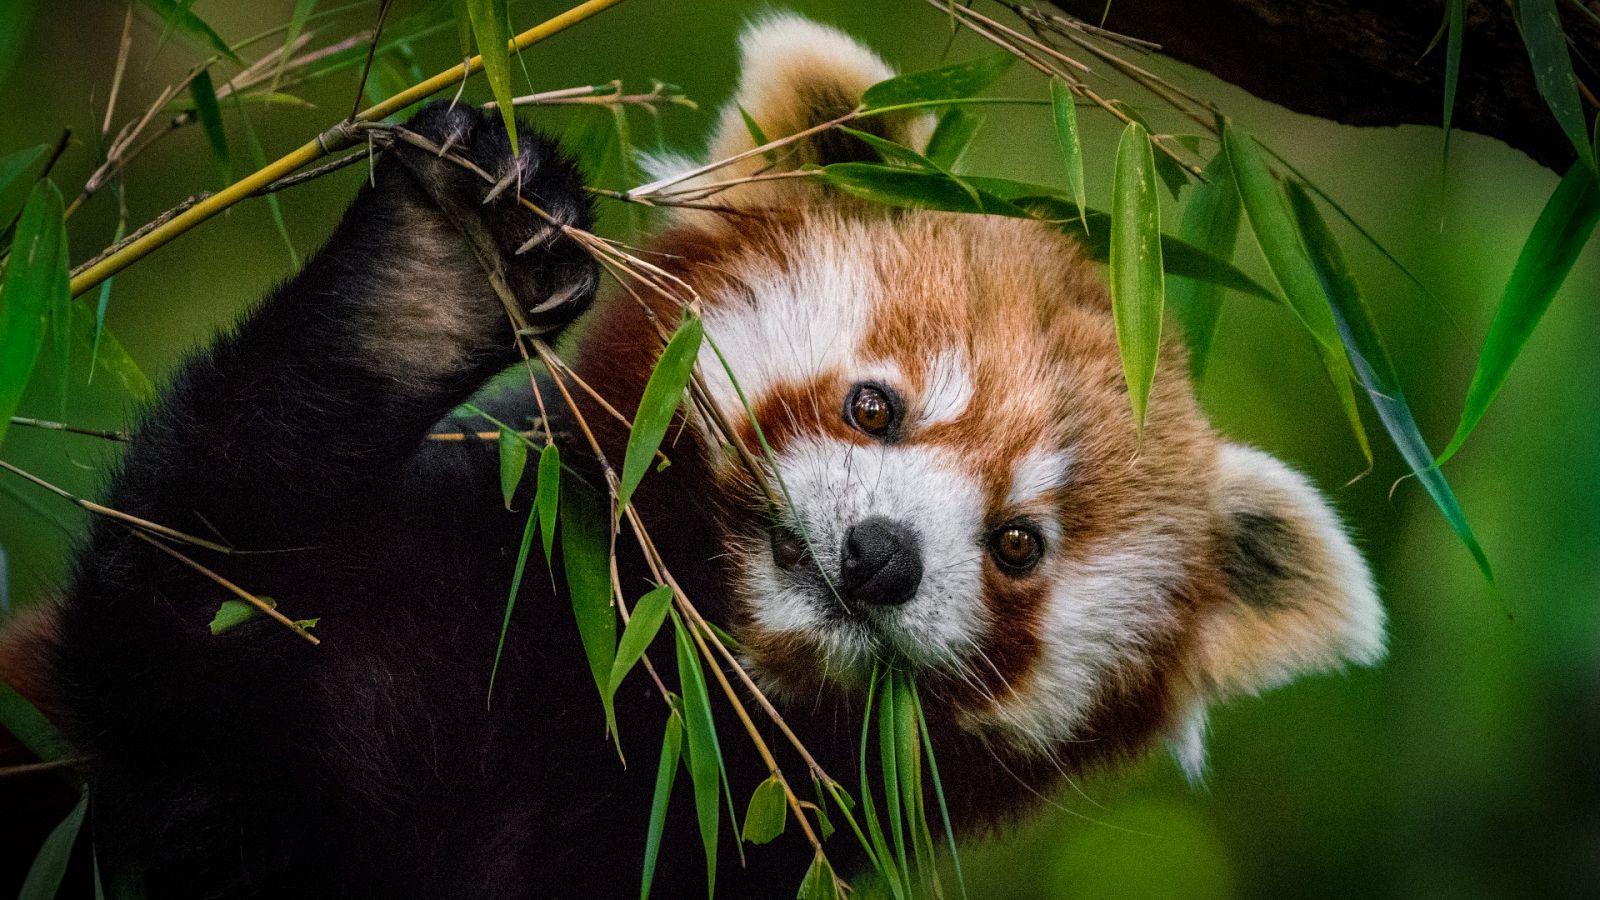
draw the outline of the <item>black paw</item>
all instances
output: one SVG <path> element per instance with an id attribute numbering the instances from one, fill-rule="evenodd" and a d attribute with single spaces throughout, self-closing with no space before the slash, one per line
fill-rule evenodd
<path id="1" fill-rule="evenodd" d="M 519 123 L 515 154 L 501 116 L 464 104 L 439 101 L 424 107 L 403 127 L 423 140 L 414 143 L 397 134 L 393 151 L 414 182 L 456 225 L 472 233 L 468 237 L 493 246 L 501 274 L 521 303 L 535 332 L 550 333 L 570 323 L 591 304 L 598 281 L 598 268 L 588 251 L 561 230 L 565 226 L 588 231 L 592 226 L 592 209 L 579 170 L 552 138 Z"/>

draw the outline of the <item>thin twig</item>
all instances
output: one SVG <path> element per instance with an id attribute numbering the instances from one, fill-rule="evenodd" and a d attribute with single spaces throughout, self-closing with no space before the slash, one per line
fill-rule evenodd
<path id="1" fill-rule="evenodd" d="M 57 422 L 18 416 L 11 416 L 9 424 L 46 430 L 58 431 L 90 436 L 112 441 L 125 442 L 131 439 L 129 432 L 118 430 L 104 430 L 80 427 Z"/>

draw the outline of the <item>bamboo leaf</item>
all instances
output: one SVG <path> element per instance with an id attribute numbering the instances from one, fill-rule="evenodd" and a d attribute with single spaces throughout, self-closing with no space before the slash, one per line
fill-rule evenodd
<path id="1" fill-rule="evenodd" d="M 939 169 L 949 171 L 955 168 L 971 145 L 983 123 L 983 117 L 962 107 L 956 106 L 948 109 L 940 116 L 926 148 L 925 155 Z"/>
<path id="2" fill-rule="evenodd" d="M 264 151 L 244 104 L 245 97 L 235 92 L 233 97 L 253 163 L 257 171 L 265 167 L 267 163 Z M 300 265 L 300 258 L 289 235 L 279 199 L 276 193 L 267 193 L 265 199 L 276 229 L 287 250 L 292 268 L 298 269 Z"/>
<path id="3" fill-rule="evenodd" d="M 1600 220 L 1600 186 L 1593 171 L 1581 161 L 1572 166 L 1550 197 L 1527 238 L 1504 289 L 1469 388 L 1458 428 L 1437 462 L 1441 464 L 1455 455 L 1484 416 L 1504 384 L 1519 353 L 1544 314 Z"/>
<path id="4" fill-rule="evenodd" d="M 887 205 L 957 212 L 1022 216 L 1027 214 L 1002 199 L 976 189 L 973 182 L 941 172 L 869 163 L 837 163 L 819 169 L 825 183 L 853 196 Z"/>
<path id="5" fill-rule="evenodd" d="M 742 831 L 742 839 L 753 844 L 765 844 L 777 838 L 785 830 L 788 806 L 784 785 L 776 776 L 771 776 L 760 784 L 751 795 Z"/>
<path id="6" fill-rule="evenodd" d="M 940 776 L 930 734 L 918 693 L 912 692 L 912 698 L 916 714 L 918 728 L 933 784 L 935 797 L 938 803 L 947 844 L 951 856 L 953 868 L 963 900 L 968 896 L 959 854 L 956 844 L 948 804 Z"/>
<path id="7" fill-rule="evenodd" d="M 614 696 L 626 676 L 643 656 L 657 635 L 671 605 L 674 593 L 669 585 L 658 585 L 638 600 L 620 639 L 608 682 L 608 696 Z"/>
<path id="8" fill-rule="evenodd" d="M 148 7 L 163 18 L 169 29 L 174 28 L 189 34 L 203 42 L 225 58 L 242 65 L 242 61 L 232 49 L 210 26 L 191 11 L 192 0 L 183 4 L 175 0 L 140 0 Z"/>
<path id="9" fill-rule="evenodd" d="M 604 697 L 616 652 L 616 616 L 611 600 L 609 516 L 604 505 L 593 491 L 570 479 L 564 481 L 561 490 L 561 518 L 563 567 L 580 636 L 595 684 Z"/>
<path id="10" fill-rule="evenodd" d="M 507 130 L 513 155 L 518 153 L 518 137 L 513 104 L 512 76 L 510 66 L 507 0 L 466 0 L 473 32 L 478 50 L 483 60 L 483 69 Z"/>
<path id="11" fill-rule="evenodd" d="M 1446 17 L 1448 37 L 1445 64 L 1442 125 L 1443 131 L 1443 158 L 1448 162 L 1453 114 L 1456 99 L 1465 28 L 1464 15 L 1466 0 L 1446 0 Z"/>
<path id="12" fill-rule="evenodd" d="M 132 398 L 142 403 L 152 402 L 155 395 L 153 384 L 116 337 L 107 329 L 100 330 L 98 347 L 96 346 L 95 321 L 86 315 L 74 315 L 71 322 L 74 350 L 81 358 L 92 359 L 93 371 L 100 372 L 116 380 Z"/>
<path id="13" fill-rule="evenodd" d="M 1109 277 L 1117 338 L 1137 430 L 1142 432 L 1146 419 L 1147 405 L 1158 362 L 1165 291 L 1161 251 L 1159 201 L 1152 148 L 1146 130 L 1136 122 L 1128 125 L 1119 141 L 1114 176 Z"/>
<path id="14" fill-rule="evenodd" d="M 863 93 L 861 106 L 866 109 L 879 109 L 913 103 L 924 103 L 970 97 L 989 86 L 1009 69 L 1015 58 L 1008 53 L 998 53 L 974 60 L 923 71 L 903 74 L 872 85 Z"/>
<path id="15" fill-rule="evenodd" d="M 1182 239 L 1221 260 L 1231 262 L 1237 238 L 1241 211 L 1238 191 L 1233 182 L 1225 154 L 1218 153 L 1205 169 L 1205 180 L 1197 184 L 1185 207 L 1179 233 Z M 1181 323 L 1189 346 L 1192 377 L 1198 383 L 1203 379 L 1223 296 L 1223 288 L 1216 280 L 1178 276 L 1168 285 L 1168 299 Z"/>
<path id="16" fill-rule="evenodd" d="M 70 294 L 68 284 L 67 250 L 61 193 L 50 180 L 36 182 L 28 197 L 14 234 L 5 279 L 0 286 L 0 443 L 21 400 L 42 347 L 46 324 L 51 310 L 59 307 Z"/>
<path id="17" fill-rule="evenodd" d="M 628 504 L 634 491 L 642 480 L 670 425 L 692 373 L 703 335 L 703 326 L 698 316 L 685 312 L 683 319 L 661 355 L 641 397 L 627 445 L 618 495 L 618 514 Z"/>
<path id="18" fill-rule="evenodd" d="M 1174 199 L 1181 199 L 1181 190 L 1188 184 L 1190 177 L 1186 169 L 1165 152 L 1153 152 L 1153 162 L 1155 170 L 1166 186 Z M 1111 104 L 1127 116 L 1130 121 L 1143 127 L 1148 135 L 1153 131 L 1144 117 L 1133 107 L 1121 101 L 1111 100 Z"/>
<path id="19" fill-rule="evenodd" d="M 878 708 L 878 744 L 888 830 L 894 849 L 894 858 L 898 867 L 898 879 L 909 895 L 911 881 L 905 841 L 904 799 L 901 790 L 900 762 L 895 731 L 895 709 L 897 705 L 897 680 L 895 671 L 891 668 L 884 676 L 884 693 Z"/>
<path id="20" fill-rule="evenodd" d="M 698 656 L 685 624 L 674 611 L 672 615 L 675 627 L 675 642 L 681 689 L 683 693 L 685 727 L 687 733 L 688 765 L 693 785 L 698 821 L 706 856 L 708 897 L 714 897 L 720 810 L 719 802 L 721 758 L 705 680 Z"/>
<path id="21" fill-rule="evenodd" d="M 1567 44 L 1567 38 L 1554 0 L 1518 0 L 1519 20 L 1538 88 L 1548 107 L 1575 149 L 1580 160 L 1592 170 L 1596 165 L 1595 153 L 1589 135 Z"/>
<path id="22" fill-rule="evenodd" d="M 797 900 L 841 900 L 836 883 L 836 876 L 827 858 L 819 851 L 815 856 L 804 877 L 797 894 Z"/>
<path id="23" fill-rule="evenodd" d="M 530 510 L 525 523 L 517 554 L 512 578 L 504 610 L 502 625 L 499 635 L 486 693 L 486 705 L 491 702 L 499 665 L 501 661 L 512 615 L 524 575 L 537 520 L 536 510 Z"/>
<path id="24" fill-rule="evenodd" d="M 1054 124 L 1067 173 L 1072 196 L 1077 206 L 1080 219 L 1087 232 L 1088 226 L 1085 210 L 1086 198 L 1083 155 L 1077 121 L 1075 100 L 1066 82 L 1059 77 L 1053 77 L 1050 85 Z"/>
<path id="25" fill-rule="evenodd" d="M 1246 219 L 1291 309 L 1311 335 L 1363 455 L 1370 466 L 1373 456 L 1356 404 L 1352 383 L 1354 375 L 1343 348 L 1332 310 L 1302 245 L 1276 184 L 1257 151 L 1253 139 L 1230 123 L 1225 124 L 1222 136 L 1223 150 L 1239 193 Z"/>
<path id="26" fill-rule="evenodd" d="M 299 38 L 316 4 L 316 0 L 296 0 L 285 34 L 281 52 L 268 91 L 275 91 L 283 75 L 291 55 L 291 50 Z"/>
<path id="27" fill-rule="evenodd" d="M 1424 487 L 1457 536 L 1472 555 L 1486 579 L 1493 583 L 1492 569 L 1442 471 L 1438 469 L 1405 399 L 1399 380 L 1370 310 L 1344 260 L 1343 255 L 1308 193 L 1293 180 L 1287 186 L 1290 203 L 1313 264 L 1333 310 L 1356 375 L 1364 385 L 1376 412 L 1408 466 Z"/>
<path id="28" fill-rule="evenodd" d="M 232 168 L 226 130 L 222 121 L 217 97 L 208 71 L 201 71 L 190 83 L 191 96 L 195 106 L 195 111 L 205 133 L 213 154 L 217 161 L 224 186 L 232 181 Z"/>
<path id="29" fill-rule="evenodd" d="M 73 848 L 77 841 L 87 810 L 89 796 L 85 792 L 80 800 L 68 814 L 50 833 L 33 860 L 19 894 L 19 900 L 54 900 L 66 873 Z"/>
<path id="30" fill-rule="evenodd" d="M 509 512 L 516 491 L 521 482 L 528 460 L 528 445 L 519 434 L 502 427 L 498 433 L 499 479 L 504 506 Z"/>
<path id="31" fill-rule="evenodd" d="M 66 757 L 68 753 L 68 744 L 58 731 L 34 705 L 3 681 L 0 681 L 0 725 L 21 743 L 29 752 L 42 761 L 55 761 Z"/>
<path id="32" fill-rule="evenodd" d="M 467 4 L 469 0 L 449 0 L 453 19 L 457 27 L 457 32 L 461 55 L 464 59 L 473 56 L 473 28 L 471 14 Z"/>
<path id="33" fill-rule="evenodd" d="M 553 542 L 559 505 L 561 464 L 558 447 L 552 443 L 546 445 L 541 451 L 537 472 L 535 507 L 537 512 L 540 532 L 547 564 L 552 564 Z"/>
<path id="34" fill-rule="evenodd" d="M 672 707 L 665 729 L 652 802 L 642 867 L 641 900 L 648 900 L 665 825 L 666 814 L 681 755 L 683 724 L 683 718 L 679 711 L 681 700 L 671 695 L 668 702 Z"/>
<path id="35" fill-rule="evenodd" d="M 941 171 L 932 161 L 917 151 L 895 142 L 867 132 L 845 126 L 838 126 L 839 130 L 865 142 L 879 153 L 885 163 L 925 171 Z"/>
<path id="36" fill-rule="evenodd" d="M 45 145 L 38 145 L 0 157 L 0 233 L 4 232 L 21 209 L 29 195 L 32 186 L 41 173 L 50 148 Z"/>
<path id="37" fill-rule="evenodd" d="M 735 104 L 740 114 L 747 131 L 753 142 L 753 146 L 759 147 L 768 144 L 770 140 L 752 115 L 741 104 Z M 762 153 L 764 159 L 769 163 L 776 162 L 776 151 L 768 150 Z"/>
<path id="38" fill-rule="evenodd" d="M 262 614 L 254 605 L 238 599 L 223 600 L 209 625 L 210 633 L 215 637 Z M 275 606 L 274 602 L 269 598 L 261 597 L 263 601 Z"/>
<path id="39" fill-rule="evenodd" d="M 869 685 L 864 709 L 858 761 L 862 812 L 867 828 L 868 839 L 863 841 L 876 872 L 882 877 L 897 900 L 908 900 L 896 866 L 896 859 L 884 834 L 883 824 L 878 815 L 867 767 L 867 753 L 873 720 L 874 703 L 880 682 L 880 675 L 875 665 Z"/>

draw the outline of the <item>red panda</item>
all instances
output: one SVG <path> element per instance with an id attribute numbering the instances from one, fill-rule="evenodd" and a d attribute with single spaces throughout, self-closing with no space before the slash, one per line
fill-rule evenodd
<path id="1" fill-rule="evenodd" d="M 1382 653 L 1383 616 L 1368 571 L 1333 511 L 1307 480 L 1267 454 L 1222 439 L 1197 409 L 1180 345 L 1165 343 L 1143 435 L 1133 427 L 1102 276 L 1066 236 L 1032 221 L 873 207 L 802 178 L 741 183 L 715 194 L 717 210 L 683 209 L 653 242 L 651 259 L 696 291 L 709 341 L 698 360 L 712 400 L 756 460 L 762 449 L 733 379 L 748 398 L 786 501 L 775 511 L 717 434 L 691 414 L 668 469 L 645 478 L 636 507 L 696 605 L 738 639 L 748 669 L 830 772 L 852 772 L 861 692 L 875 659 L 896 659 L 916 675 L 960 834 L 1023 814 L 1066 775 L 1170 743 L 1191 775 L 1201 771 L 1206 710 L 1216 702 Z M 652 685 L 635 674 L 616 699 L 624 769 L 610 746 L 564 593 L 538 574 L 524 579 L 491 707 L 483 702 L 523 518 L 502 508 L 492 446 L 425 441 L 427 430 L 469 428 L 448 412 L 515 359 L 503 312 L 461 232 L 490 236 L 494 268 L 551 338 L 588 306 L 597 271 L 582 249 L 449 164 L 397 143 L 322 251 L 229 334 L 185 365 L 141 427 L 109 495 L 115 508 L 257 551 L 206 562 L 292 612 L 322 616 L 315 648 L 266 619 L 208 634 L 222 590 L 109 522 L 96 525 L 66 598 L 32 647 L 49 669 L 50 704 L 85 763 L 104 864 L 138 875 L 160 896 L 612 896 L 636 891 L 663 706 Z M 893 74 L 873 53 L 833 30 L 791 16 L 769 16 L 744 34 L 742 79 L 707 153 L 720 160 L 755 146 L 740 107 L 771 137 L 795 134 L 853 109 L 866 87 Z M 576 172 L 549 141 L 526 129 L 515 155 L 497 121 L 440 103 L 408 127 L 463 154 L 578 228 L 590 221 Z M 651 315 L 671 326 L 681 313 L 672 302 L 611 296 L 579 336 L 575 369 L 618 409 L 634 408 L 660 350 Z M 725 852 L 717 884 L 729 897 L 790 895 L 810 860 L 810 848 L 784 841 L 750 850 L 746 868 Z M 706 878 L 682 778 L 658 872 L 657 897 L 701 894 Z M 791 146 L 777 168 L 871 157 L 870 147 L 826 130 Z M 731 721 L 721 723 L 734 792 L 746 792 L 767 774 Z M 599 483 L 600 465 L 554 407 L 550 421 L 575 477 Z M 627 430 L 580 397 L 607 459 L 621 459 Z M 477 401 L 502 421 L 526 422 L 535 410 L 526 390 Z M 630 595 L 648 585 L 648 567 L 619 540 L 618 586 Z M 920 147 L 925 119 L 871 119 L 883 137 Z M 769 163 L 754 157 L 697 183 L 748 176 Z"/>

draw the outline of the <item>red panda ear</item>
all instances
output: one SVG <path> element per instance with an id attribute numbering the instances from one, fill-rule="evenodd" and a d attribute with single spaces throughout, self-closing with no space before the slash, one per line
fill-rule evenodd
<path id="1" fill-rule="evenodd" d="M 733 99 L 723 109 L 704 162 L 724 160 L 756 147 L 755 131 L 770 141 L 793 135 L 846 114 L 855 109 L 867 87 L 897 74 L 878 55 L 842 32 L 789 12 L 762 17 L 749 24 L 740 39 L 741 60 L 739 82 Z M 705 184 L 763 172 L 793 170 L 805 165 L 853 161 L 879 161 L 876 152 L 861 140 L 831 128 L 774 151 L 770 161 L 763 154 L 717 170 L 691 183 Z M 932 119 L 925 115 L 885 115 L 859 120 L 851 126 L 920 150 L 931 133 Z M 715 203 L 744 207 L 793 201 L 794 190 L 816 189 L 779 181 L 744 185 L 718 193 Z M 652 176 L 664 177 L 696 165 L 683 160 L 661 159 L 651 164 Z"/>
<path id="2" fill-rule="evenodd" d="M 1226 445 L 1220 450 L 1216 491 L 1218 515 L 1217 550 L 1221 595 L 1202 605 L 1195 624 L 1186 668 L 1192 690 L 1176 736 L 1179 760 L 1193 777 L 1203 765 L 1202 741 L 1206 707 L 1213 702 L 1278 686 L 1306 673 L 1336 669 L 1346 662 L 1370 665 L 1383 655 L 1385 618 L 1366 565 L 1330 506 L 1308 480 L 1272 456 L 1244 446 Z"/>

